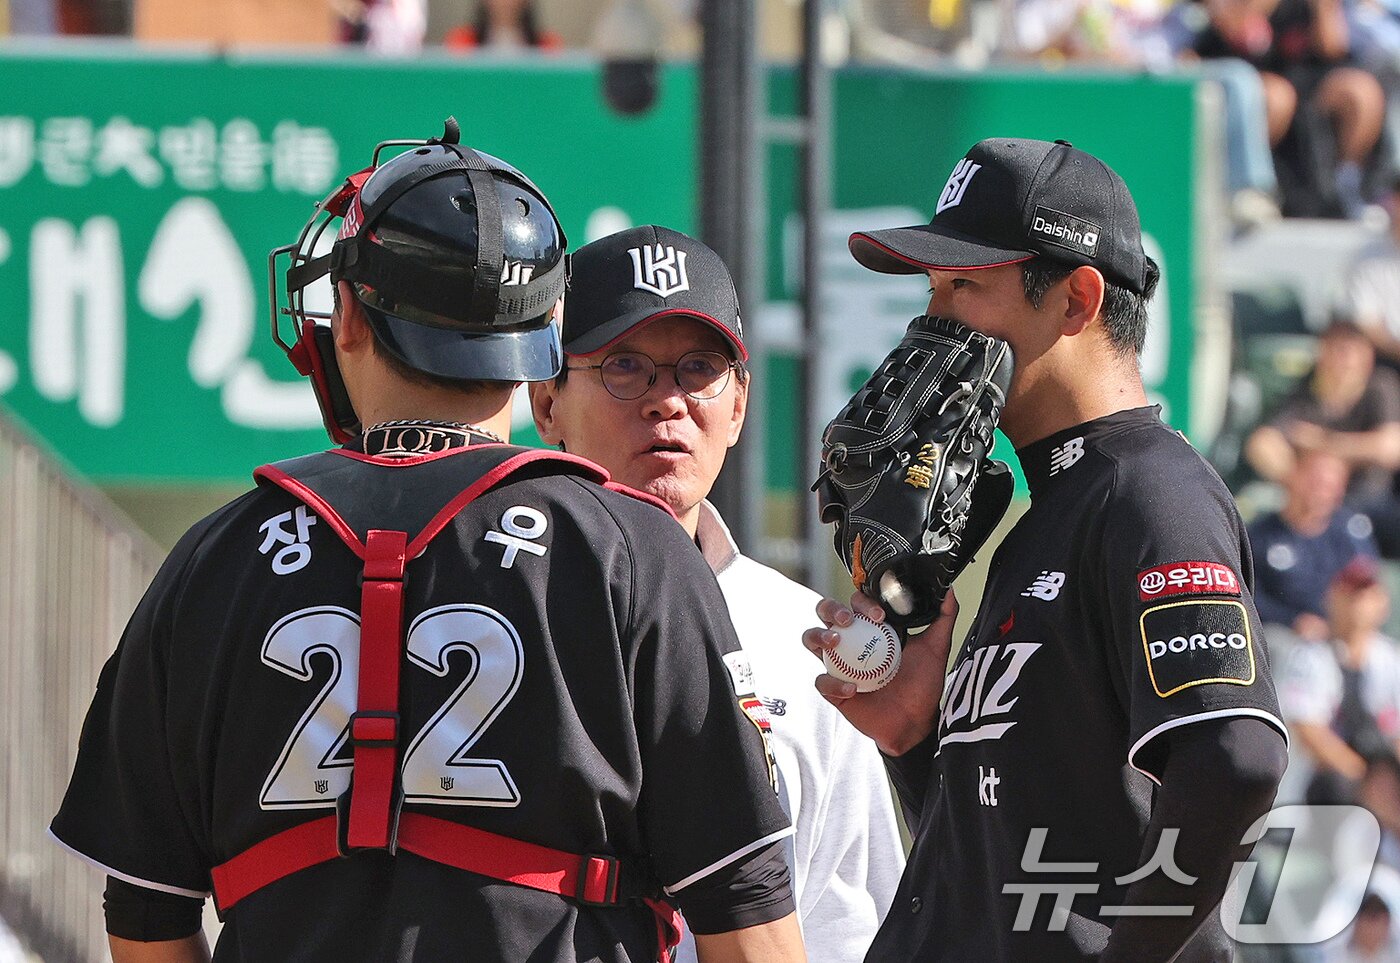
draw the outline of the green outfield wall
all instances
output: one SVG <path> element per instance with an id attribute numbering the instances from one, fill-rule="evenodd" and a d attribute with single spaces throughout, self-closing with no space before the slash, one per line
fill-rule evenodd
<path id="1" fill-rule="evenodd" d="M 584 60 L 514 64 L 438 59 L 380 63 L 359 57 L 141 56 L 82 48 L 70 54 L 0 51 L 0 399 L 77 470 L 102 484 L 228 484 L 247 479 L 250 466 L 324 444 L 310 392 L 267 336 L 267 251 L 292 239 L 318 199 L 344 174 L 365 165 L 379 138 L 434 135 L 448 113 L 459 117 L 466 141 L 524 167 L 553 200 L 573 245 L 632 223 L 658 222 L 692 231 L 697 221 L 697 73 L 692 65 L 665 66 L 657 105 L 639 119 L 616 116 L 601 101 L 599 68 Z M 926 297 L 920 279 L 873 276 L 850 261 L 843 242 L 848 231 L 926 219 L 952 165 L 977 138 L 1001 135 L 1065 138 L 1111 162 L 1132 187 L 1165 280 L 1144 368 L 1150 388 L 1182 429 L 1201 425 L 1201 345 L 1201 97 L 1187 80 L 1148 76 L 1044 74 L 933 74 L 849 68 L 835 73 L 834 204 L 821 245 L 826 291 L 820 384 L 831 413 L 895 340 Z M 761 361 L 767 423 L 760 454 L 771 491 L 797 492 L 795 358 L 802 342 L 796 307 L 801 285 L 795 149 L 775 144 L 768 153 L 766 298 L 747 326 Z M 775 70 L 768 87 L 773 113 L 790 109 L 795 85 L 791 71 Z"/>

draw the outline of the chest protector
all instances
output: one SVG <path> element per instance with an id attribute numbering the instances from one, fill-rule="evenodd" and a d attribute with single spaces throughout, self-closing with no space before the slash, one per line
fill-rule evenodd
<path id="1" fill-rule="evenodd" d="M 340 449 L 309 455 L 258 468 L 253 474 L 259 483 L 284 489 L 310 507 L 363 562 L 358 691 L 348 737 L 354 754 L 351 785 L 337 800 L 336 814 L 305 822 L 263 840 L 211 870 L 215 902 L 220 914 L 260 888 L 303 869 L 365 850 L 396 852 L 401 848 L 421 857 L 484 876 L 551 893 L 591 906 L 615 906 L 642 899 L 656 915 L 661 960 L 679 940 L 679 916 L 640 871 L 631 872 L 617 856 L 567 853 L 416 812 L 401 812 L 399 688 L 405 636 L 403 590 L 407 566 L 477 497 L 515 478 L 552 474 L 575 475 L 671 510 L 658 500 L 613 483 L 601 468 L 583 459 L 562 453 L 504 445 L 480 445 L 406 458 L 383 458 Z"/>

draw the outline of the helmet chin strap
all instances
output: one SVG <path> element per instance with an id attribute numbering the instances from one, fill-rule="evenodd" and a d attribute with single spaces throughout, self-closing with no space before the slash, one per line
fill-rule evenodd
<path id="1" fill-rule="evenodd" d="M 334 352 L 334 335 L 329 325 L 319 324 L 301 308 L 305 288 L 329 272 L 331 260 L 329 253 L 315 258 L 308 255 L 332 221 L 345 216 L 356 200 L 359 190 L 374 170 L 372 166 L 349 176 L 335 191 L 320 202 L 295 243 L 274 250 L 269 257 L 269 278 L 271 289 L 271 316 L 273 337 L 299 373 L 310 379 L 325 429 L 335 443 L 344 444 L 360 432 L 360 421 L 353 408 Z M 290 254 L 292 262 L 283 275 L 289 307 L 285 311 L 293 317 L 294 339 L 289 345 L 279 334 L 280 305 L 277 287 L 277 258 Z"/>
<path id="2" fill-rule="evenodd" d="M 360 432 L 360 421 L 353 408 L 334 352 L 334 335 L 330 326 L 317 324 L 313 319 L 307 318 L 300 337 L 288 356 L 298 371 L 311 379 L 314 393 L 326 430 L 335 443 L 344 444 Z"/>

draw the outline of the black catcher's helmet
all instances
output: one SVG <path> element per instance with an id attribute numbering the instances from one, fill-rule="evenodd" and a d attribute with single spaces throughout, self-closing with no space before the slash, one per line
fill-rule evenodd
<path id="1" fill-rule="evenodd" d="M 324 276 L 352 283 L 380 346 L 412 369 L 448 379 L 513 382 L 546 380 L 558 374 L 563 355 L 552 310 L 564 291 L 566 237 L 547 199 L 523 173 L 505 162 L 460 145 L 457 123 L 449 118 L 443 137 L 427 141 L 390 141 L 377 146 L 371 167 L 354 175 L 320 204 L 295 244 L 273 251 L 270 260 L 274 336 L 300 371 L 312 377 L 331 438 L 343 442 L 359 428 L 338 374 L 326 316 L 307 311 L 305 287 Z M 344 219 L 330 252 L 316 256 L 317 245 L 336 216 Z M 282 340 L 277 323 L 282 312 L 293 316 L 296 338 L 291 346 Z M 285 309 L 279 300 L 277 260 L 284 253 L 292 260 L 285 273 Z M 387 146 L 415 147 L 379 165 L 379 155 Z"/>

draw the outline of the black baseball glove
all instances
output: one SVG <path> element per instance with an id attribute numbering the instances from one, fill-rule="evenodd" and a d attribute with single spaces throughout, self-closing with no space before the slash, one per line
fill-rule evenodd
<path id="1" fill-rule="evenodd" d="M 940 317 L 916 317 L 899 343 L 829 425 L 823 435 L 823 470 L 816 483 L 822 522 L 835 522 L 835 547 L 860 590 L 883 604 L 889 624 L 904 630 L 933 623 L 949 587 L 1006 512 L 1014 483 L 1007 465 L 987 458 L 1014 368 L 1009 345 Z"/>

